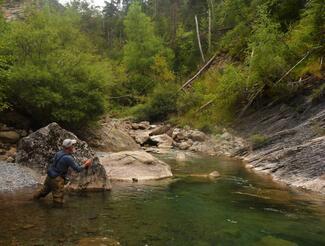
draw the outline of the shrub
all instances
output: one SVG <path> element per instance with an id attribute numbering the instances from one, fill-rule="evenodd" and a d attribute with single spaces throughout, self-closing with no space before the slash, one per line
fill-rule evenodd
<path id="1" fill-rule="evenodd" d="M 312 102 L 316 102 L 320 101 L 320 100 L 325 98 L 325 84 L 322 84 L 321 86 L 313 90 L 311 96 L 310 94 L 310 99 Z"/>
<path id="2" fill-rule="evenodd" d="M 177 94 L 177 89 L 175 85 L 171 84 L 164 85 L 158 85 L 150 95 L 149 94 L 148 101 L 144 104 L 137 106 L 136 114 L 135 112 L 136 117 L 140 120 L 148 120 L 153 122 L 166 120 L 170 114 L 176 113 L 177 109 L 176 103 L 178 95 Z"/>
<path id="3" fill-rule="evenodd" d="M 6 92 L 9 102 L 18 110 L 29 116 L 37 126 L 46 124 L 52 121 L 56 121 L 67 127 L 77 127 L 95 119 L 105 111 L 104 87 L 109 75 L 107 71 L 110 65 L 95 54 L 92 45 L 86 36 L 81 33 L 77 26 L 78 18 L 68 13 L 59 14 L 55 13 L 50 13 L 46 11 L 33 12 L 23 21 L 11 22 L 7 36 L 1 40 L 7 45 L 0 47 L 0 54 L 12 60 L 5 80 Z"/>

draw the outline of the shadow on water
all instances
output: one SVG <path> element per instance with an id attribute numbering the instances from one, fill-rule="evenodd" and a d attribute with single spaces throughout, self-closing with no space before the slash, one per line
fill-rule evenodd
<path id="1" fill-rule="evenodd" d="M 26 190 L 14 195 L 7 194 L 0 196 L 0 245 L 20 244 L 25 245 L 76 245 L 82 239 L 100 239 L 88 245 L 105 245 L 104 241 L 110 239 L 118 240 L 122 245 L 325 245 L 325 198 L 320 195 L 292 189 L 280 184 L 274 183 L 270 178 L 259 176 L 246 170 L 240 162 L 234 160 L 197 156 L 191 156 L 188 161 L 177 162 L 173 154 L 157 156 L 171 165 L 176 178 L 158 181 L 133 183 L 114 183 L 112 192 L 98 193 L 68 194 L 65 206 L 61 208 L 53 208 L 50 198 L 40 202 L 29 201 L 32 191 Z M 187 176 L 187 174 L 207 174 L 216 169 L 222 176 L 214 180 Z"/>

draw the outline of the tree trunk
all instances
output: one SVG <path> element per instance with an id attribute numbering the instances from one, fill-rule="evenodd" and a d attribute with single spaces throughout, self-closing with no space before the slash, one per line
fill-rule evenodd
<path id="1" fill-rule="evenodd" d="M 205 58 L 203 53 L 201 43 L 199 31 L 199 28 L 197 16 L 196 14 L 195 16 L 196 29 L 197 35 L 198 43 L 201 55 L 203 62 L 205 62 Z"/>

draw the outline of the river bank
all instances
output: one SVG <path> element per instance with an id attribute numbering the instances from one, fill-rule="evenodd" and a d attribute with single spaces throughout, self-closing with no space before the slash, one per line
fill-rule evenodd
<path id="1" fill-rule="evenodd" d="M 128 180 L 142 180 L 142 176 L 155 177 L 159 178 L 171 176 L 171 173 L 157 160 L 151 158 L 149 153 L 167 153 L 171 150 L 179 151 L 178 159 L 182 161 L 185 157 L 183 151 L 244 160 L 247 169 L 268 175 L 275 180 L 294 186 L 318 192 L 325 194 L 325 102 L 321 100 L 316 103 L 308 100 L 304 97 L 298 97 L 289 104 L 279 103 L 270 103 L 242 117 L 237 123 L 226 129 L 219 129 L 218 133 L 210 134 L 186 126 L 181 128 L 167 123 L 134 122 L 127 119 L 113 119 L 109 117 L 102 118 L 95 127 L 86 129 L 76 132 L 77 136 L 71 133 L 65 136 L 79 137 L 84 140 L 80 145 L 83 149 L 87 144 L 96 151 L 115 153 L 122 152 L 104 161 L 109 164 L 112 160 L 123 160 L 119 166 L 117 172 L 124 175 L 123 165 L 134 165 L 133 173 L 139 173 L 135 176 L 129 175 L 122 177 Z M 53 135 L 62 135 L 61 138 L 50 138 L 44 142 L 47 130 L 40 130 L 41 134 L 37 133 L 31 133 L 30 129 L 16 129 L 0 123 L 0 159 L 9 166 L 6 171 L 10 172 L 8 168 L 13 168 L 16 173 L 20 166 L 10 164 L 16 162 L 33 168 L 36 161 L 36 170 L 41 166 L 41 171 L 44 176 L 44 166 L 56 149 L 60 148 L 60 139 L 66 134 L 57 133 Z M 29 132 L 31 136 L 41 136 L 26 142 L 24 151 L 17 156 L 17 143 L 23 143 Z M 157 168 L 149 174 L 147 164 L 154 162 Z M 2 183 L 7 185 L 5 189 L 11 189 L 5 173 L 2 177 Z M 35 140 L 42 147 L 38 150 L 32 150 L 29 145 L 35 145 Z M 87 156 L 93 156 L 94 152 L 86 148 Z M 110 172 L 107 163 L 106 172 Z M 39 157 L 45 153 L 44 158 Z M 34 153 L 31 157 L 28 153 Z M 162 174 L 160 170 L 165 170 Z"/>

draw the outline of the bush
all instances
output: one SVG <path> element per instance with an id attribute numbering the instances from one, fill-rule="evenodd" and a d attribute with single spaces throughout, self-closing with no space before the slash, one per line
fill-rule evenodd
<path id="1" fill-rule="evenodd" d="M 149 95 L 148 100 L 145 104 L 139 105 L 137 106 L 135 114 L 137 119 L 142 120 L 148 120 L 154 122 L 166 120 L 171 114 L 176 113 L 177 109 L 176 103 L 178 95 L 177 94 L 177 89 L 175 85 L 171 84 L 164 85 L 160 85 L 155 88 L 153 92 Z"/>
<path id="2" fill-rule="evenodd" d="M 252 90 L 252 85 L 249 84 L 246 78 L 246 72 L 239 68 L 232 65 L 228 65 L 225 69 L 223 75 L 219 79 L 217 83 L 215 95 L 216 98 L 215 103 L 215 110 L 219 116 L 217 118 L 218 121 L 222 121 L 224 122 L 231 121 L 238 110 L 246 101 Z"/>
<path id="3" fill-rule="evenodd" d="M 310 95 L 310 100 L 313 102 L 317 102 L 325 98 L 325 84 L 322 84 L 321 86 L 313 90 L 311 96 Z"/>
<path id="4" fill-rule="evenodd" d="M 68 13 L 60 14 L 43 11 L 41 12 L 32 12 L 26 20 L 11 23 L 5 38 L 1 40 L 5 45 L 0 47 L 0 55 L 11 58 L 12 62 L 7 70 L 7 75 L 4 82 L 8 99 L 12 106 L 30 117 L 36 126 L 44 125 L 55 120 L 68 128 L 77 127 L 95 119 L 105 111 L 104 86 L 109 77 L 108 71 L 110 64 L 95 55 L 92 45 L 86 36 L 81 33 L 77 27 L 78 19 L 73 15 Z"/>

